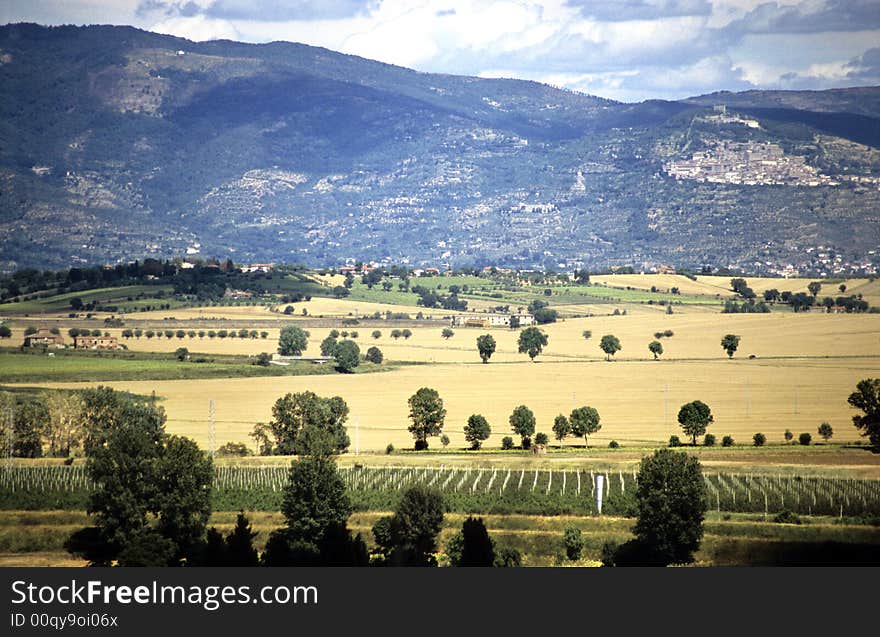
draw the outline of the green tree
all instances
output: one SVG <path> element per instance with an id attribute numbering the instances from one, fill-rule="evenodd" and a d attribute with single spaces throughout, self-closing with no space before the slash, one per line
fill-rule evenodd
<path id="1" fill-rule="evenodd" d="M 389 565 L 396 566 L 436 566 L 437 537 L 442 529 L 444 510 L 443 500 L 439 492 L 422 485 L 416 485 L 407 489 L 403 494 L 391 518 L 381 519 L 373 528 L 374 536 Z"/>
<path id="2" fill-rule="evenodd" d="M 333 356 L 338 343 L 337 339 L 331 335 L 329 335 L 320 343 L 320 350 L 321 356 L 327 357 L 331 357 Z"/>
<path id="3" fill-rule="evenodd" d="M 380 330 L 375 330 L 371 332 L 371 337 L 375 339 L 380 339 L 382 334 Z"/>
<path id="4" fill-rule="evenodd" d="M 535 433 L 536 420 L 533 412 L 525 405 L 520 405 L 514 409 L 509 419 L 510 426 L 515 433 L 521 437 L 521 447 L 525 449 L 529 448 L 531 444 L 531 436 Z"/>
<path id="5" fill-rule="evenodd" d="M 282 507 L 281 511 L 286 521 L 286 538 L 294 552 L 315 555 L 319 554 L 321 544 L 327 530 L 333 526 L 344 527 L 353 509 L 343 480 L 338 471 L 333 456 L 320 452 L 303 457 L 292 462 L 287 483 L 284 489 Z"/>
<path id="6" fill-rule="evenodd" d="M 480 449 L 482 441 L 487 440 L 491 432 L 490 426 L 486 418 L 479 414 L 474 414 L 469 417 L 464 429 L 465 438 L 471 445 L 471 449 L 476 450 Z"/>
<path id="7" fill-rule="evenodd" d="M 477 337 L 477 346 L 480 357 L 483 363 L 486 365 L 496 349 L 496 343 L 494 337 L 488 333 Z"/>
<path id="8" fill-rule="evenodd" d="M 415 438 L 415 450 L 424 450 L 428 448 L 428 437 L 440 435 L 446 415 L 442 400 L 436 390 L 424 386 L 408 399 L 410 412 L 409 416 L 412 422 L 408 429 Z"/>
<path id="9" fill-rule="evenodd" d="M 714 421 L 710 408 L 703 402 L 697 400 L 682 405 L 678 414 L 678 420 L 685 434 L 692 437 L 692 444 L 696 447 L 696 438 L 706 432 L 708 425 Z"/>
<path id="10" fill-rule="evenodd" d="M 482 518 L 475 518 L 470 516 L 462 523 L 461 536 L 461 545 L 460 558 L 454 566 L 465 567 L 492 567 L 495 562 L 495 552 L 494 543 L 489 535 Z"/>
<path id="11" fill-rule="evenodd" d="M 587 340 L 591 338 L 592 334 L 593 333 L 589 330 L 584 330 L 582 333 L 582 337 Z"/>
<path id="12" fill-rule="evenodd" d="M 164 433 L 165 416 L 161 410 L 101 389 L 84 392 L 92 443 L 87 446 L 89 456 L 85 471 L 95 487 L 89 497 L 88 511 L 95 525 L 75 533 L 67 543 L 68 551 L 86 558 L 94 565 L 108 565 L 114 562 L 131 566 L 173 565 L 193 556 L 203 538 L 210 511 L 210 495 L 214 471 L 210 458 L 188 439 Z M 95 414 L 101 414 L 100 423 L 94 423 Z"/>
<path id="13" fill-rule="evenodd" d="M 300 356 L 307 347 L 309 334 L 304 330 L 295 326 L 287 326 L 281 329 L 278 352 L 284 356 Z"/>
<path id="14" fill-rule="evenodd" d="M 563 441 L 571 431 L 571 427 L 567 418 L 564 415 L 560 414 L 556 416 L 552 429 L 554 435 L 561 445 Z"/>
<path id="15" fill-rule="evenodd" d="M 880 449 L 880 378 L 873 379 L 863 379 L 856 385 L 856 391 L 850 394 L 847 401 L 851 407 L 861 410 L 862 414 L 853 416 L 853 423 L 863 436 L 867 436 L 875 449 Z"/>
<path id="16" fill-rule="evenodd" d="M 405 340 L 409 339 L 412 335 L 412 331 L 406 328 L 402 330 L 401 334 L 404 338 Z"/>
<path id="17" fill-rule="evenodd" d="M 649 343 L 648 348 L 650 352 L 654 355 L 654 359 L 657 360 L 659 355 L 663 355 L 663 345 L 658 341 L 656 340 Z"/>
<path id="18" fill-rule="evenodd" d="M 622 349 L 622 345 L 617 337 L 613 335 L 604 335 L 600 342 L 600 348 L 606 355 L 606 360 L 610 361 L 612 356 Z"/>
<path id="19" fill-rule="evenodd" d="M 758 433 L 754 434 L 753 439 L 753 445 L 757 447 L 763 446 L 766 442 L 766 436 L 762 433 Z"/>
<path id="20" fill-rule="evenodd" d="M 574 409 L 570 414 L 569 419 L 571 434 L 577 437 L 584 437 L 585 447 L 588 445 L 588 436 L 595 433 L 601 429 L 600 418 L 598 411 L 594 408 L 589 406 L 584 406 Z"/>
<path id="21" fill-rule="evenodd" d="M 548 337 L 539 329 L 535 327 L 526 327 L 520 334 L 518 340 L 518 349 L 519 353 L 527 353 L 532 361 L 542 352 L 544 347 L 548 344 Z"/>
<path id="22" fill-rule="evenodd" d="M 826 443 L 832 438 L 833 434 L 833 428 L 828 422 L 824 422 L 819 425 L 818 430 L 818 434 L 823 438 Z"/>
<path id="23" fill-rule="evenodd" d="M 351 445 L 344 424 L 350 411 L 345 401 L 340 397 L 336 396 L 329 398 L 320 397 L 310 391 L 296 393 L 289 393 L 277 400 L 272 409 L 273 419 L 269 425 L 257 425 L 253 437 L 257 438 L 261 436 L 270 442 L 270 453 L 277 455 L 292 455 L 305 451 L 299 441 L 303 432 L 311 428 L 327 432 L 333 440 L 333 447 L 339 452 L 343 452 Z"/>
<path id="24" fill-rule="evenodd" d="M 721 343 L 722 348 L 726 351 L 727 355 L 731 358 L 737 350 L 740 342 L 740 336 L 732 334 L 727 334 L 722 338 Z"/>
<path id="25" fill-rule="evenodd" d="M 338 368 L 346 372 L 351 372 L 360 364 L 360 350 L 357 344 L 351 340 L 342 340 L 336 347 L 333 354 Z"/>
<path id="26" fill-rule="evenodd" d="M 455 335 L 454 334 L 454 330 L 450 328 L 446 327 L 445 329 L 444 327 L 441 334 L 443 338 L 448 340 L 450 338 Z"/>
<path id="27" fill-rule="evenodd" d="M 799 443 L 804 446 L 810 446 L 812 438 L 808 432 L 804 432 L 799 435 Z"/>
<path id="28" fill-rule="evenodd" d="M 367 351 L 365 357 L 366 360 L 377 365 L 382 363 L 384 358 L 382 352 L 378 347 L 372 346 Z"/>
<path id="29" fill-rule="evenodd" d="M 685 453 L 662 449 L 641 461 L 637 480 L 636 497 L 638 509 L 638 518 L 633 530 L 636 540 L 640 544 L 647 562 L 660 564 L 687 563 L 693 561 L 693 554 L 699 547 L 703 534 L 703 522 L 706 509 L 706 488 L 699 461 Z"/>
<path id="30" fill-rule="evenodd" d="M 175 350 L 175 356 L 177 360 L 182 362 L 187 360 L 189 357 L 189 353 L 188 349 L 184 347 L 180 347 Z"/>
<path id="31" fill-rule="evenodd" d="M 808 289 L 811 295 L 815 298 L 818 294 L 821 289 L 822 285 L 820 282 L 815 281 L 808 283 Z"/>

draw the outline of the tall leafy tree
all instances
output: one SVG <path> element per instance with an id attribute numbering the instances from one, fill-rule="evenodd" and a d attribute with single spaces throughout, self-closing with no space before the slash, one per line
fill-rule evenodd
<path id="1" fill-rule="evenodd" d="M 563 441 L 571 431 L 571 426 L 569 421 L 562 413 L 556 416 L 552 429 L 554 435 L 561 445 Z"/>
<path id="2" fill-rule="evenodd" d="M 535 433 L 536 421 L 533 411 L 525 405 L 520 405 L 514 409 L 509 418 L 509 422 L 512 430 L 521 437 L 521 448 L 528 448 L 531 442 L 530 438 Z"/>
<path id="3" fill-rule="evenodd" d="M 465 567 L 493 567 L 495 560 L 495 553 L 494 544 L 482 519 L 470 516 L 463 522 L 461 531 L 462 539 L 460 558 L 456 566 Z"/>
<path id="4" fill-rule="evenodd" d="M 600 341 L 600 348 L 606 355 L 606 360 L 610 361 L 612 356 L 622 349 L 622 346 L 619 339 L 613 335 L 604 335 Z"/>
<path id="5" fill-rule="evenodd" d="M 655 340 L 650 342 L 648 346 L 649 351 L 653 354 L 655 360 L 657 360 L 659 356 L 663 354 L 663 346 L 659 341 Z"/>
<path id="6" fill-rule="evenodd" d="M 864 412 L 853 417 L 853 422 L 856 428 L 860 430 L 863 436 L 867 436 L 875 449 L 880 449 L 880 378 L 860 380 L 855 390 L 847 399 L 849 405 Z"/>
<path id="7" fill-rule="evenodd" d="M 310 391 L 289 393 L 277 400 L 272 408 L 273 420 L 267 425 L 259 425 L 255 428 L 254 437 L 274 443 L 269 451 L 276 455 L 290 455 L 304 452 L 303 448 L 298 443 L 304 432 L 311 428 L 327 432 L 333 437 L 335 449 L 339 452 L 343 452 L 349 447 L 350 441 L 344 424 L 349 414 L 349 409 L 345 401 L 339 396 L 329 398 L 321 397 Z"/>
<path id="8" fill-rule="evenodd" d="M 301 328 L 294 326 L 287 326 L 282 329 L 280 333 L 278 350 L 281 355 L 286 356 L 299 356 L 307 349 L 309 333 Z"/>
<path id="9" fill-rule="evenodd" d="M 436 566 L 437 537 L 441 531 L 444 515 L 444 506 L 441 494 L 437 491 L 423 485 L 416 485 L 407 489 L 403 494 L 392 517 L 380 519 L 373 528 L 374 536 L 387 564 L 394 566 Z"/>
<path id="10" fill-rule="evenodd" d="M 431 388 L 423 387 L 408 399 L 411 423 L 408 429 L 415 438 L 415 450 L 423 450 L 428 448 L 428 437 L 440 435 L 445 420 L 446 412 L 438 392 Z"/>
<path id="11" fill-rule="evenodd" d="M 706 508 L 706 488 L 699 461 L 685 453 L 662 449 L 641 461 L 639 472 L 637 476 L 636 498 L 638 509 L 638 519 L 632 531 L 642 548 L 642 555 L 646 562 L 659 564 L 688 563 L 693 560 L 693 554 L 699 547 L 703 534 L 703 524 Z"/>
<path id="12" fill-rule="evenodd" d="M 480 357 L 483 363 L 487 363 L 496 350 L 496 342 L 493 336 L 489 334 L 478 336 L 477 341 L 477 346 Z"/>
<path id="13" fill-rule="evenodd" d="M 700 400 L 696 400 L 682 405 L 678 414 L 678 421 L 686 434 L 692 437 L 692 442 L 696 447 L 696 437 L 705 434 L 708 425 L 715 421 L 708 406 Z"/>
<path id="14" fill-rule="evenodd" d="M 469 417 L 464 429 L 465 438 L 471 445 L 471 449 L 477 450 L 480 449 L 482 442 L 490 436 L 491 430 L 490 426 L 486 418 L 479 414 L 474 414 Z"/>
<path id="15" fill-rule="evenodd" d="M 569 419 L 570 427 L 572 435 L 584 438 L 586 447 L 588 443 L 588 435 L 595 433 L 601 429 L 599 412 L 594 408 L 589 406 L 584 406 L 574 409 L 571 413 Z"/>
<path id="16" fill-rule="evenodd" d="M 526 327 L 520 334 L 518 340 L 518 349 L 519 353 L 526 353 L 533 362 L 537 356 L 542 353 L 543 349 L 548 343 L 548 336 L 539 329 L 535 327 Z"/>
<path id="17" fill-rule="evenodd" d="M 346 372 L 351 372 L 360 364 L 360 350 L 357 344 L 352 340 L 342 340 L 335 348 L 333 355 L 336 361 L 338 368 Z"/>
<path id="18" fill-rule="evenodd" d="M 727 334 L 722 338 L 721 343 L 722 348 L 726 351 L 727 355 L 731 358 L 737 350 L 740 342 L 740 336 L 732 334 Z"/>
<path id="19" fill-rule="evenodd" d="M 88 447 L 87 474 L 95 486 L 89 497 L 88 511 L 95 525 L 75 533 L 67 543 L 68 550 L 89 560 L 94 565 L 108 565 L 115 562 L 121 565 L 148 566 L 177 564 L 195 555 L 204 536 L 209 515 L 213 468 L 210 458 L 190 439 L 165 434 L 164 428 L 165 416 L 161 409 L 134 401 L 126 396 L 102 389 L 86 393 L 85 408 L 90 414 L 101 413 L 108 419 L 99 426 L 90 422 L 92 444 Z M 90 397 L 100 403 L 91 404 Z"/>

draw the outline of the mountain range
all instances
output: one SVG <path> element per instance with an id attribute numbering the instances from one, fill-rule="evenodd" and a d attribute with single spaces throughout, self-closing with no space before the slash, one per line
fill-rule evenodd
<path id="1" fill-rule="evenodd" d="M 286 262 L 328 267 L 353 260 L 419 265 L 495 265 L 558 269 L 631 265 L 637 269 L 721 267 L 768 274 L 875 273 L 880 266 L 880 87 L 820 91 L 717 93 L 681 100 L 627 104 L 526 81 L 429 74 L 295 43 L 246 44 L 228 41 L 195 42 L 125 27 L 50 27 L 14 23 L 0 30 L 0 270 L 123 262 L 146 257 L 192 256 L 232 258 L 237 262 Z"/>

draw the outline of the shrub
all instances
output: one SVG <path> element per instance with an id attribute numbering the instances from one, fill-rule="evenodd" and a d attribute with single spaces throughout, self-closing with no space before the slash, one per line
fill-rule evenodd
<path id="1" fill-rule="evenodd" d="M 501 446 L 503 450 L 512 450 L 514 447 L 514 443 L 513 438 L 509 436 L 505 436 L 502 440 L 502 444 Z"/>
<path id="2" fill-rule="evenodd" d="M 670 435 L 668 446 L 671 447 L 677 447 L 681 446 L 681 442 L 679 437 L 676 435 L 672 435 L 671 437 Z"/>
<path id="3" fill-rule="evenodd" d="M 703 445 L 708 447 L 711 446 L 715 446 L 716 442 L 716 436 L 708 432 L 704 437 Z"/>
<path id="4" fill-rule="evenodd" d="M 563 541 L 567 558 L 573 561 L 580 560 L 584 546 L 584 541 L 581 530 L 577 527 L 573 525 L 569 525 L 564 528 Z"/>
<path id="5" fill-rule="evenodd" d="M 729 435 L 725 435 L 722 439 L 722 447 L 730 447 L 734 446 L 734 439 Z"/>
<path id="6" fill-rule="evenodd" d="M 773 520 L 774 523 L 792 524 L 802 524 L 802 519 L 796 514 L 791 511 L 786 509 L 774 517 Z"/>
<path id="7" fill-rule="evenodd" d="M 372 346 L 366 351 L 365 359 L 370 362 L 376 364 L 380 364 L 383 362 L 384 358 L 383 354 L 379 348 Z"/>
<path id="8" fill-rule="evenodd" d="M 609 444 L 609 448 L 614 449 L 620 448 L 619 447 L 620 445 L 619 444 L 616 440 L 612 440 Z"/>
<path id="9" fill-rule="evenodd" d="M 449 435 L 443 434 L 440 437 L 440 441 L 444 449 L 450 444 L 450 440 L 448 436 Z"/>
<path id="10" fill-rule="evenodd" d="M 385 451 L 387 455 L 389 455 L 393 453 L 395 449 L 393 445 L 394 444 L 389 443 L 387 446 Z"/>
<path id="11" fill-rule="evenodd" d="M 251 452 L 246 445 L 242 443 L 228 442 L 217 449 L 216 455 L 222 457 L 243 457 L 251 455 Z"/>
<path id="12" fill-rule="evenodd" d="M 534 441 L 536 445 L 547 445 L 549 441 L 547 434 L 543 433 L 537 433 L 535 437 Z"/>
<path id="13" fill-rule="evenodd" d="M 798 439 L 800 445 L 807 446 L 811 444 L 812 437 L 810 433 L 805 432 L 800 434 Z"/>
<path id="14" fill-rule="evenodd" d="M 786 442 L 790 442 L 793 438 L 793 434 L 788 428 L 784 433 L 784 438 Z"/>
<path id="15" fill-rule="evenodd" d="M 766 436 L 762 433 L 759 432 L 754 434 L 753 438 L 753 442 L 754 446 L 759 447 L 763 446 L 766 441 Z"/>

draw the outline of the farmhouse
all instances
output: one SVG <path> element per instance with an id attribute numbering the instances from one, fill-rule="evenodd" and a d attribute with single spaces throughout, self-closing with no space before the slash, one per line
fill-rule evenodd
<path id="1" fill-rule="evenodd" d="M 523 313 L 512 315 L 511 314 L 479 313 L 468 313 L 453 316 L 452 321 L 452 326 L 469 327 L 511 327 L 511 319 L 518 319 L 518 326 L 528 326 L 534 324 L 534 317 L 530 314 Z"/>
<path id="2" fill-rule="evenodd" d="M 116 337 L 108 336 L 93 336 L 82 335 L 74 337 L 74 345 L 75 349 L 108 350 L 112 350 L 119 349 L 119 345 Z"/>
<path id="3" fill-rule="evenodd" d="M 52 333 L 49 329 L 41 328 L 36 333 L 25 336 L 23 346 L 26 347 L 37 347 L 42 346 L 59 349 L 65 347 L 65 343 L 62 336 Z"/>

